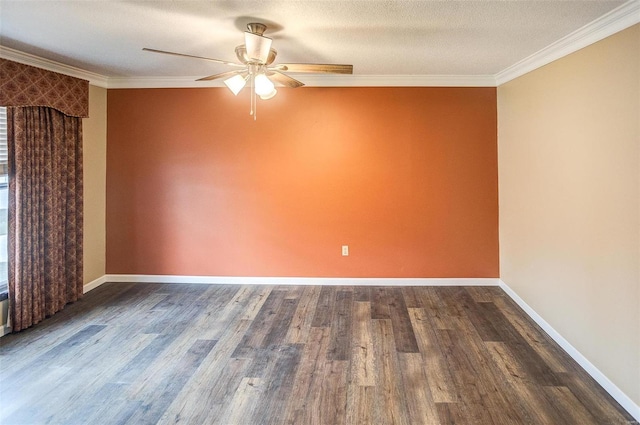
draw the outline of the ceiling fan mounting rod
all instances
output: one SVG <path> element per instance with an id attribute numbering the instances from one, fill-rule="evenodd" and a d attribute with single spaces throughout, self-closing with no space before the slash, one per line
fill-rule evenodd
<path id="1" fill-rule="evenodd" d="M 262 36 L 265 31 L 266 31 L 267 27 L 265 24 L 259 23 L 249 23 L 248 25 L 247 23 L 247 28 L 251 33 Z"/>

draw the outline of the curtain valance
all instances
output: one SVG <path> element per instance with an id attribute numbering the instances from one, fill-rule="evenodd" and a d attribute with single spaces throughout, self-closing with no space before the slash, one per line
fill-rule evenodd
<path id="1" fill-rule="evenodd" d="M 78 117 L 88 117 L 88 96 L 89 82 L 85 80 L 0 58 L 0 106 L 16 107 L 31 106 L 43 106 L 55 109 L 69 116 Z"/>

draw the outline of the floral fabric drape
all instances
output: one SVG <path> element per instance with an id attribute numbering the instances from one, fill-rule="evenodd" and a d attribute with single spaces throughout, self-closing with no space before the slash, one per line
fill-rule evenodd
<path id="1" fill-rule="evenodd" d="M 83 228 L 82 141 L 82 118 L 68 116 L 52 108 L 35 107 L 7 107 L 9 194 L 9 284 L 10 318 L 13 331 L 19 331 L 39 322 L 82 296 L 83 288 L 82 266 L 83 260 L 82 232 Z"/>

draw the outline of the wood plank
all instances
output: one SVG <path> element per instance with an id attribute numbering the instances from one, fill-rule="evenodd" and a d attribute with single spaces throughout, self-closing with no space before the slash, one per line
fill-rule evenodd
<path id="1" fill-rule="evenodd" d="M 303 346 L 299 345 L 293 345 L 284 350 L 280 351 L 281 355 L 279 356 L 271 373 L 265 377 L 267 383 L 265 390 L 257 401 L 257 405 L 253 417 L 247 421 L 247 424 L 278 424 L 284 419 L 280 416 L 286 411 L 289 395 L 293 389 L 294 382 L 296 371 L 300 361 Z"/>
<path id="2" fill-rule="evenodd" d="M 425 373 L 432 397 L 435 403 L 453 403 L 459 400 L 455 389 L 455 385 L 445 359 L 444 354 L 438 341 L 436 334 L 436 330 L 430 321 L 429 315 L 425 311 L 425 309 L 409 309 L 409 313 L 415 333 L 419 349 L 422 355 L 424 362 Z"/>
<path id="3" fill-rule="evenodd" d="M 376 382 L 376 378 L 374 356 L 374 342 L 372 337 L 371 322 L 371 307 L 369 302 L 355 302 L 353 312 L 353 331 L 351 379 L 354 384 L 360 386 L 375 386 Z"/>
<path id="4" fill-rule="evenodd" d="M 460 332 L 472 332 L 477 335 L 484 341 L 502 340 L 501 336 L 493 327 L 489 320 L 482 320 L 479 314 L 474 314 L 476 310 L 476 304 L 471 298 L 463 287 L 446 287 L 438 291 L 437 296 L 441 304 L 445 307 L 442 312 L 444 317 L 448 323 L 448 328 Z"/>
<path id="5" fill-rule="evenodd" d="M 217 341 L 205 340 L 196 340 L 183 357 L 177 360 L 177 364 L 172 373 L 164 375 L 162 378 L 157 380 L 157 384 L 147 389 L 146 394 L 139 398 L 142 403 L 140 407 L 127 419 L 131 423 L 157 423 L 167 408 L 198 368 L 205 357 L 211 352 Z"/>
<path id="6" fill-rule="evenodd" d="M 326 355 L 330 341 L 331 329 L 324 327 L 310 328 L 309 337 L 304 347 L 288 405 L 284 416 L 285 420 L 283 423 L 294 425 L 311 423 L 312 413 L 312 406 L 314 406 L 314 399 L 319 394 L 322 387 L 322 382 L 324 378 L 324 371 L 326 360 Z"/>
<path id="7" fill-rule="evenodd" d="M 246 418 L 254 416 L 256 413 L 257 403 L 261 395 L 265 390 L 266 383 L 262 378 L 244 377 L 240 383 L 226 411 L 221 415 L 220 420 L 214 423 L 225 424 L 242 424 Z"/>
<path id="8" fill-rule="evenodd" d="M 301 344 L 306 342 L 309 337 L 310 330 L 320 294 L 320 287 L 316 286 L 306 287 L 300 298 L 298 305 L 285 339 L 286 344 Z"/>
<path id="9" fill-rule="evenodd" d="M 31 380 L 36 380 L 45 373 L 47 368 L 56 365 L 61 365 L 67 363 L 75 357 L 75 353 L 78 348 L 86 346 L 88 342 L 95 338 L 98 333 L 102 332 L 106 329 L 106 325 L 87 325 L 56 345 L 34 357 L 30 363 L 23 365 L 7 374 L 3 375 L 3 381 L 7 382 L 24 379 Z M 9 391 L 13 391 L 9 386 L 3 385 L 0 388 L 0 397 L 5 397 Z"/>
<path id="10" fill-rule="evenodd" d="M 527 316 L 522 309 L 518 306 L 502 291 L 502 294 L 494 297 L 494 304 L 504 316 L 525 340 L 527 344 L 531 346 L 551 369 L 554 372 L 563 372 L 574 371 L 577 369 L 571 369 L 575 362 L 534 322 Z"/>
<path id="11" fill-rule="evenodd" d="M 388 299 L 389 313 L 392 325 L 395 341 L 396 351 L 404 353 L 416 353 L 419 351 L 411 322 L 404 299 L 403 293 L 401 288 L 391 288 L 386 291 Z"/>
<path id="12" fill-rule="evenodd" d="M 457 425 L 469 423 L 466 418 L 466 415 L 462 414 L 461 411 L 462 405 L 455 403 L 437 403 L 436 407 L 441 425 Z"/>
<path id="13" fill-rule="evenodd" d="M 416 296 L 419 297 L 423 306 L 424 310 L 429 316 L 429 321 L 435 329 L 455 329 L 452 321 L 448 320 L 449 314 L 446 314 L 446 307 L 438 295 L 437 288 L 429 287 L 422 287 L 416 290 Z"/>
<path id="14" fill-rule="evenodd" d="M 537 384 L 528 377 L 526 372 L 520 363 L 514 356 L 507 345 L 502 342 L 488 342 L 484 344 L 489 348 L 489 352 L 496 366 L 501 370 L 503 378 L 508 385 L 507 391 L 514 396 L 509 398 L 517 405 L 519 411 L 526 423 L 532 423 L 544 425 L 554 425 L 563 422 L 563 418 L 557 415 L 557 411 L 547 402 L 546 397 L 539 392 L 537 388 Z"/>
<path id="15" fill-rule="evenodd" d="M 425 424 L 439 425 L 438 415 L 434 401 L 432 397 L 427 378 L 424 371 L 423 359 L 421 353 L 399 353 L 398 355 L 400 370 L 402 378 L 402 387 L 405 394 L 408 411 L 408 422 L 411 424 Z"/>
<path id="16" fill-rule="evenodd" d="M 332 286 L 323 286 L 321 289 L 314 316 L 312 323 L 312 327 L 319 327 L 324 326 L 326 327 L 331 326 L 331 321 L 333 317 L 333 310 L 335 306 L 336 287 Z"/>
<path id="17" fill-rule="evenodd" d="M 462 411 L 478 412 L 482 409 L 486 409 L 493 423 L 502 424 L 521 423 L 523 419 L 519 411 L 514 406 L 510 389 L 505 387 L 505 382 L 499 369 L 491 362 L 486 360 L 490 356 L 485 344 L 477 331 L 477 327 L 472 324 L 468 318 L 469 311 L 475 309 L 475 303 L 459 288 L 451 288 L 443 293 L 443 300 L 452 310 L 456 310 L 455 321 L 456 330 L 450 331 L 438 331 L 438 338 L 447 343 L 449 350 L 445 355 L 449 364 L 450 371 L 456 383 L 455 387 L 460 394 L 459 400 L 466 404 L 471 404 L 471 408 Z M 452 303 L 454 299 L 464 300 L 459 304 Z M 487 419 L 473 418 L 469 419 L 481 422 Z M 471 379 L 472 385 L 461 385 Z M 468 394 L 464 391 L 468 389 L 473 389 Z M 460 377 L 464 377 L 464 381 L 458 381 Z M 450 358 L 449 353 L 455 355 Z"/>
<path id="18" fill-rule="evenodd" d="M 547 401 L 561 411 L 562 411 L 563 420 L 568 423 L 572 423 L 586 425 L 598 425 L 603 423 L 597 421 L 584 407 L 584 406 L 567 387 L 548 386 L 543 388 L 543 392 L 547 395 Z M 607 425 L 617 423 L 607 417 L 606 423 Z"/>
<path id="19" fill-rule="evenodd" d="M 354 301 L 359 302 L 370 302 L 371 300 L 371 288 L 366 286 L 358 286 L 354 288 Z"/>
<path id="20" fill-rule="evenodd" d="M 376 388 L 372 386 L 364 386 L 352 385 L 348 394 L 346 424 L 350 425 L 369 424 L 382 424 L 384 423 L 380 413 L 380 406 L 377 401 L 376 392 Z"/>
<path id="21" fill-rule="evenodd" d="M 476 313 L 483 316 L 485 322 L 491 322 L 492 326 L 509 347 L 512 352 L 521 360 L 522 364 L 529 376 L 542 385 L 557 386 L 561 386 L 562 382 L 558 377 L 531 346 L 530 346 L 522 336 L 500 312 L 493 303 L 477 303 L 478 308 Z"/>
<path id="22" fill-rule="evenodd" d="M 249 329 L 231 356 L 237 358 L 243 357 L 250 358 L 254 355 L 254 349 L 262 347 L 262 343 L 272 326 L 277 312 L 284 300 L 286 292 L 274 290 L 269 295 L 253 321 Z"/>
<path id="23" fill-rule="evenodd" d="M 334 316 L 332 320 L 332 327 L 331 340 L 328 353 L 328 360 L 349 360 L 351 355 L 351 332 L 353 301 L 353 292 L 339 290 L 336 294 L 336 299 L 335 303 Z"/>
<path id="24" fill-rule="evenodd" d="M 197 423 L 208 424 L 228 424 L 225 420 L 228 407 L 233 403 L 233 399 L 237 396 L 241 383 L 247 378 L 246 373 L 248 366 L 246 359 L 230 359 L 229 366 L 224 367 L 215 384 L 216 392 L 207 394 L 212 402 L 204 404 L 205 408 L 199 418 L 194 418 L 193 414 L 188 415 Z M 249 406 L 253 408 L 254 415 L 259 399 L 265 388 L 263 384 L 268 384 L 259 378 L 250 378 L 251 382 L 258 385 L 254 386 Z"/>
<path id="25" fill-rule="evenodd" d="M 92 417 L 99 418 L 105 417 L 105 412 L 117 406 L 125 389 L 135 380 L 145 373 L 146 365 L 156 355 L 151 355 L 147 347 L 155 342 L 157 336 L 132 333 L 130 336 L 124 336 L 115 331 L 113 338 L 107 341 L 102 339 L 101 343 L 109 343 L 107 347 L 98 345 L 96 350 L 91 350 L 87 353 L 90 358 L 85 362 L 78 363 L 74 368 L 69 366 L 70 372 L 62 381 L 47 379 L 45 385 L 52 387 L 55 395 L 52 399 L 64 398 L 69 401 L 65 410 L 58 418 L 59 423 L 75 423 L 88 420 Z M 86 371 L 91 371 L 91 376 L 75 373 L 79 369 Z M 126 351 L 119 350 L 123 345 L 127 347 Z M 118 362 L 113 362 L 114 358 L 118 358 Z"/>
<path id="26" fill-rule="evenodd" d="M 220 412 L 220 406 L 230 403 L 249 363 L 250 359 L 236 358 L 230 358 L 216 364 L 210 364 L 206 367 L 200 367 L 198 375 L 188 382 L 162 415 L 157 422 L 131 422 L 135 423 L 146 423 L 169 424 L 180 423 L 184 418 L 188 418 L 191 423 L 211 423 L 215 421 L 207 421 L 210 414 Z"/>
<path id="27" fill-rule="evenodd" d="M 473 286 L 469 287 L 465 287 L 466 291 L 472 299 L 476 302 L 493 302 L 494 298 L 496 294 L 496 287 L 482 286 Z"/>
<path id="28" fill-rule="evenodd" d="M 376 387 L 378 403 L 381 403 L 381 415 L 383 419 L 382 423 L 402 425 L 409 425 L 408 410 L 405 395 L 401 383 L 401 374 L 397 357 L 391 320 L 386 320 L 382 319 L 373 321 L 372 330 L 375 343 L 375 351 L 376 367 L 378 374 L 376 381 L 378 383 Z"/>
<path id="29" fill-rule="evenodd" d="M 325 424 L 344 425 L 346 418 L 347 396 L 347 385 L 348 369 L 349 365 L 348 361 L 338 360 L 328 360 L 324 366 L 324 377 L 322 384 L 317 411 L 319 415 L 312 423 Z"/>
<path id="30" fill-rule="evenodd" d="M 223 334 L 209 355 L 204 359 L 197 372 L 187 383 L 184 388 L 176 397 L 165 412 L 159 423 L 173 423 L 179 418 L 192 418 L 195 423 L 200 423 L 208 414 L 207 405 L 203 400 L 211 398 L 213 404 L 220 396 L 220 390 L 234 392 L 236 387 L 229 388 L 231 380 L 237 378 L 238 384 L 250 363 L 250 359 L 236 359 L 230 357 L 235 348 L 240 342 L 243 336 L 250 327 L 251 321 L 239 321 L 229 328 L 227 332 Z M 153 363 L 164 366 L 171 364 L 172 360 L 162 360 Z M 162 370 L 156 370 L 151 374 L 162 374 Z M 131 393 L 137 386 L 132 386 Z"/>
<path id="31" fill-rule="evenodd" d="M 200 338 L 216 340 L 220 339 L 221 335 L 225 333 L 231 325 L 239 320 L 253 320 L 263 305 L 271 291 L 271 287 L 263 288 L 256 286 L 247 286 L 233 292 L 227 291 L 213 295 L 214 299 L 213 302 L 205 302 L 198 317 L 190 323 L 194 333 L 198 334 Z"/>
<path id="32" fill-rule="evenodd" d="M 298 298 L 285 298 L 271 321 L 271 327 L 265 336 L 260 346 L 262 348 L 267 348 L 280 345 L 285 343 L 285 339 L 296 310 L 298 302 Z"/>
<path id="33" fill-rule="evenodd" d="M 293 299 L 298 300 L 302 295 L 305 289 L 305 286 L 299 285 L 294 286 L 288 285 L 282 285 L 277 287 L 277 289 L 286 291 L 285 299 Z"/>
<path id="34" fill-rule="evenodd" d="M 387 295 L 386 291 L 384 287 L 373 287 L 371 290 L 372 315 L 372 319 L 390 319 L 390 315 Z"/>
<path id="35" fill-rule="evenodd" d="M 493 314 L 487 314 L 487 312 L 493 304 L 491 303 L 477 303 L 468 295 L 467 291 L 461 290 L 457 295 L 454 302 L 462 309 L 480 337 L 484 341 L 504 341 L 505 338 L 504 331 L 500 326 L 505 326 L 501 319 L 497 324 L 493 321 L 497 319 Z M 493 308 L 491 313 L 498 314 Z"/>
<path id="36" fill-rule="evenodd" d="M 450 330 L 437 330 L 438 340 L 442 348 L 454 381 L 459 400 L 456 404 L 449 403 L 443 406 L 447 411 L 447 415 L 443 415 L 454 419 L 456 423 L 483 424 L 495 424 L 490 412 L 489 399 L 489 394 L 482 379 L 477 374 L 475 361 L 468 357 L 470 348 L 463 343 L 455 332 Z"/>
<path id="37" fill-rule="evenodd" d="M 594 418 L 597 423 L 624 424 L 632 423 L 634 419 L 629 413 L 623 412 L 622 418 L 617 415 L 621 408 L 616 401 L 589 376 L 583 371 L 584 375 L 579 377 L 576 374 L 564 373 L 559 374 L 561 380 L 564 385 L 579 401 L 586 400 L 593 400 L 583 405 L 586 411 Z"/>
<path id="38" fill-rule="evenodd" d="M 250 299 L 244 307 L 242 315 L 239 318 L 239 320 L 254 320 L 264 304 L 272 290 L 268 285 L 263 287 L 255 287 L 253 291 Z"/>
<path id="39" fill-rule="evenodd" d="M 404 298 L 405 304 L 407 308 L 422 308 L 423 306 L 422 299 L 418 295 L 419 288 L 415 287 L 402 287 L 401 290 Z"/>

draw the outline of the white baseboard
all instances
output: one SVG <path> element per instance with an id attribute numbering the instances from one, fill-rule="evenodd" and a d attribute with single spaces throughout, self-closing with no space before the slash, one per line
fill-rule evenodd
<path id="1" fill-rule="evenodd" d="M 498 286 L 501 281 L 497 278 L 337 278 L 331 277 L 327 278 L 315 277 L 248 277 L 226 276 L 189 276 L 167 275 L 137 275 L 109 274 L 104 276 L 107 282 L 157 283 L 172 283 L 219 284 L 241 284 L 264 285 L 321 285 L 344 286 Z"/>
<path id="2" fill-rule="evenodd" d="M 640 407 L 610 380 L 596 367 L 547 322 L 531 307 L 514 291 L 505 283 L 500 280 L 499 285 L 531 318 L 535 322 L 591 376 L 626 410 L 640 423 Z"/>
<path id="3" fill-rule="evenodd" d="M 88 283 L 83 286 L 83 293 L 87 294 L 86 293 L 94 289 L 107 282 L 108 282 L 107 275 L 103 275 L 103 276 Z"/>

